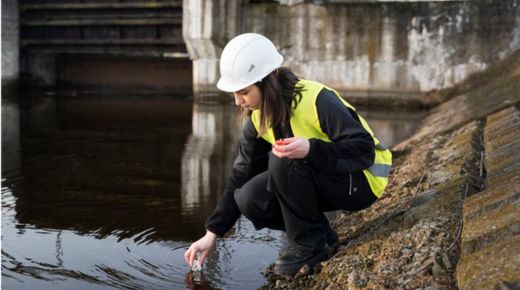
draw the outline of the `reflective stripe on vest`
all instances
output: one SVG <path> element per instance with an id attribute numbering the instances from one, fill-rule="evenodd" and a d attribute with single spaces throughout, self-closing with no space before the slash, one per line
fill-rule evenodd
<path id="1" fill-rule="evenodd" d="M 374 175 L 380 177 L 388 177 L 390 173 L 391 169 L 391 164 L 377 163 L 375 163 L 370 167 L 367 169 Z M 379 143 L 375 145 L 375 149 L 378 150 L 384 151 L 388 150 L 386 146 L 380 142 Z"/>
<path id="2" fill-rule="evenodd" d="M 316 104 L 316 100 L 318 95 L 323 88 L 333 91 L 344 105 L 357 113 L 354 107 L 345 100 L 334 90 L 325 86 L 321 83 L 305 80 L 301 80 L 296 84 L 303 86 L 302 97 L 292 114 L 290 119 L 290 123 L 294 136 L 300 137 L 308 139 L 312 138 L 316 138 L 327 142 L 331 142 L 330 138 L 323 131 L 320 124 Z M 377 197 L 381 197 L 387 184 L 392 162 L 392 153 L 375 137 L 373 132 L 363 117 L 358 114 L 358 117 L 365 130 L 372 136 L 375 146 L 375 156 L 373 165 L 367 169 L 363 171 L 373 192 Z M 273 129 L 269 128 L 265 134 L 260 137 L 272 144 L 276 143 Z M 260 110 L 255 110 L 250 117 L 257 131 L 259 130 L 260 118 Z"/>
<path id="3" fill-rule="evenodd" d="M 372 166 L 367 169 L 374 175 L 380 177 L 388 177 L 391 169 L 391 165 L 381 164 L 373 164 Z"/>

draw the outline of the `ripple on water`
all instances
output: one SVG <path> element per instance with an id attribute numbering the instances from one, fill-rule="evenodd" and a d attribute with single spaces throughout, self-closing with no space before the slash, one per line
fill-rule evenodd
<path id="1" fill-rule="evenodd" d="M 212 105 L 200 114 L 191 114 L 192 102 L 166 99 L 159 102 L 151 100 L 73 100 L 64 98 L 51 100 L 42 107 L 37 103 L 20 108 L 19 119 L 24 122 L 11 121 L 12 129 L 19 130 L 8 139 L 1 139 L 13 157 L 3 169 L 2 192 L 2 281 L 6 289 L 153 289 L 253 289 L 263 284 L 264 278 L 261 273 L 276 257 L 276 232 L 255 231 L 252 225 L 242 217 L 238 223 L 232 236 L 218 241 L 215 252 L 209 256 L 202 272 L 193 274 L 187 266 L 183 256 L 189 244 L 204 234 L 204 222 L 217 202 L 231 168 L 236 134 L 225 131 L 235 131 L 231 118 L 219 118 L 227 115 L 228 110 Z M 216 126 L 214 130 L 192 132 L 192 119 L 198 124 Z M 134 119 L 142 115 L 150 116 L 143 119 Z M 206 137 L 203 132 L 215 132 Z M 130 106 L 131 112 L 121 109 Z M 41 120 L 53 120 L 46 123 Z"/>
<path id="2" fill-rule="evenodd" d="M 26 251 L 19 250 L 12 252 L 2 251 L 2 264 L 4 281 L 5 285 L 14 285 L 21 282 L 38 285 L 37 289 L 76 289 L 78 282 L 92 283 L 110 289 L 118 288 L 123 289 L 180 289 L 185 287 L 185 281 L 186 268 L 171 263 L 180 259 L 185 248 L 180 248 L 176 251 L 171 251 L 171 245 L 164 243 L 136 244 L 130 238 L 117 243 L 117 237 L 111 237 L 100 240 L 85 236 L 78 236 L 71 232 L 62 232 L 60 244 L 62 252 L 54 253 L 59 256 L 45 255 L 39 255 L 32 250 Z M 81 247 L 87 244 L 91 247 L 87 250 Z M 7 247 L 13 248 L 12 243 L 8 242 Z M 34 232 L 35 236 L 42 234 Z"/>

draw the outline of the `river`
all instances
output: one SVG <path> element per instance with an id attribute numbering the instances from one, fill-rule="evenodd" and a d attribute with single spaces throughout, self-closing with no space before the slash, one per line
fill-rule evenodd
<path id="1" fill-rule="evenodd" d="M 215 251 L 208 259 L 201 273 L 191 273 L 184 261 L 183 255 L 189 244 L 204 234 L 204 222 L 215 206 L 227 182 L 236 150 L 240 124 L 237 110 L 232 104 L 196 104 L 188 97 L 112 95 L 62 94 L 49 92 L 16 98 L 2 97 L 2 289 L 254 289 L 266 283 L 261 272 L 277 258 L 280 233 L 269 230 L 256 231 L 248 220 L 241 218 L 226 238 L 218 241 Z M 420 118 L 419 113 L 361 110 L 380 138 L 390 145 L 410 134 Z"/>

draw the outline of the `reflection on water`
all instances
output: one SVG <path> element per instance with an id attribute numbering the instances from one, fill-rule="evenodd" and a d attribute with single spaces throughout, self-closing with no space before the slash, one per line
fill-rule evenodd
<path id="1" fill-rule="evenodd" d="M 276 257 L 277 234 L 270 231 L 254 231 L 251 223 L 241 219 L 231 237 L 218 243 L 216 251 L 208 259 L 202 276 L 194 278 L 185 264 L 183 255 L 188 245 L 204 233 L 204 221 L 213 209 L 226 181 L 234 154 L 239 123 L 234 107 L 226 105 L 193 106 L 191 100 L 166 98 L 154 99 L 106 97 L 33 98 L 28 104 L 2 103 L 2 281 L 4 289 L 229 289 L 255 288 L 265 283 L 260 272 Z"/>
<path id="2" fill-rule="evenodd" d="M 7 101 L 2 103 L 2 281 L 4 289 L 253 289 L 265 283 L 261 272 L 277 257 L 278 233 L 270 230 L 254 231 L 251 223 L 241 217 L 230 237 L 219 241 L 215 251 L 208 259 L 202 273 L 191 273 L 184 262 L 183 255 L 189 244 L 204 234 L 204 222 L 215 206 L 227 181 L 236 149 L 240 126 L 235 106 L 218 104 L 194 105 L 189 99 L 120 97 L 115 96 L 83 97 L 36 97 L 22 105 Z M 412 129 L 416 119 L 405 113 L 402 117 L 371 111 L 363 113 L 383 141 L 390 145 Z"/>
<path id="3" fill-rule="evenodd" d="M 193 104 L 193 110 L 192 133 L 189 137 L 182 158 L 182 207 L 184 211 L 190 211 L 203 201 L 213 198 L 212 205 L 217 203 L 219 195 L 215 195 L 215 189 L 224 189 L 230 172 L 232 162 L 235 156 L 240 125 L 239 118 L 232 118 L 237 115 L 237 110 L 234 106 L 225 105 L 205 104 L 207 105 Z M 213 208 L 207 208 L 208 212 Z"/>

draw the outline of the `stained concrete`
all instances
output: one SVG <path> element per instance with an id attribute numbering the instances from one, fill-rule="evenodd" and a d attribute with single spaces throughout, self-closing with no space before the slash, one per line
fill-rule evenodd
<path id="1" fill-rule="evenodd" d="M 492 247 L 485 248 L 478 252 L 464 258 L 461 262 L 461 266 L 458 267 L 458 271 L 459 289 L 465 290 L 482 289 L 518 289 L 520 283 L 518 280 L 520 276 L 519 258 L 520 248 L 520 236 L 516 235 L 507 239 L 499 239 L 496 244 Z"/>
<path id="2" fill-rule="evenodd" d="M 194 85 L 201 83 L 200 90 L 216 91 L 214 85 L 218 79 L 218 55 L 223 43 L 236 34 L 247 32 L 259 32 L 271 38 L 285 57 L 284 65 L 288 66 L 304 77 L 324 82 L 352 96 L 361 96 L 371 98 L 384 98 L 388 96 L 410 99 L 416 99 L 419 93 L 434 89 L 445 88 L 461 81 L 473 73 L 484 70 L 492 64 L 514 52 L 520 45 L 520 2 L 516 0 L 501 1 L 389 1 L 357 1 L 346 3 L 331 3 L 332 1 L 282 1 L 292 5 L 245 3 L 236 5 L 229 11 L 236 11 L 239 6 L 239 13 L 224 14 L 219 12 L 209 13 L 214 8 L 199 4 L 199 0 L 185 5 L 184 36 L 186 42 L 212 49 L 190 50 L 190 56 L 195 60 Z M 217 34 L 215 25 L 220 25 L 225 31 Z M 223 0 L 214 5 L 226 6 L 228 1 Z"/>
<path id="3" fill-rule="evenodd" d="M 19 75 L 19 44 L 18 1 L 14 0 L 2 0 L 1 6 L 2 8 L 2 57 L 2 84 L 5 85 L 17 80 Z"/>
<path id="4" fill-rule="evenodd" d="M 241 0 L 237 1 L 220 0 L 216 1 L 192 0 L 183 0 L 183 36 L 190 58 L 193 63 L 193 87 L 196 97 L 207 92 L 216 92 L 216 84 L 220 76 L 219 69 L 219 58 L 223 48 L 229 39 L 238 34 L 240 17 Z"/>
<path id="5" fill-rule="evenodd" d="M 520 158 L 518 152 L 520 145 L 518 138 L 520 130 L 520 112 L 517 107 L 511 106 L 487 117 L 487 122 L 484 131 L 484 142 L 486 150 L 485 162 L 487 171 L 486 190 L 479 193 L 467 199 L 464 205 L 464 226 L 461 238 L 461 258 L 457 270 L 458 285 L 460 289 L 494 289 L 507 286 L 513 287 L 520 286 L 520 178 Z M 512 174 L 517 178 L 503 178 L 498 182 L 490 177 L 503 176 L 510 177 Z"/>
<path id="6" fill-rule="evenodd" d="M 455 98 L 441 104 L 433 109 L 431 114 L 425 118 L 423 125 L 413 138 L 419 139 L 425 136 L 440 132 L 446 130 L 450 130 L 470 121 L 484 118 L 491 113 L 498 111 L 511 106 L 520 100 L 520 50 L 514 53 L 506 60 L 498 64 L 482 74 L 475 77 L 475 81 L 469 82 L 474 89 L 466 91 Z"/>
<path id="7" fill-rule="evenodd" d="M 351 91 L 366 90 L 401 92 L 423 91 L 450 86 L 462 80 L 470 74 L 481 70 L 520 47 L 520 31 L 517 24 L 520 20 L 520 10 L 515 1 L 503 1 L 490 4 L 471 2 L 384 3 L 380 4 L 297 5 L 292 7 L 268 5 L 248 5 L 244 7 L 242 31 L 253 31 L 262 33 L 273 39 L 286 59 L 285 64 L 308 78 L 325 82 L 339 89 Z"/>

